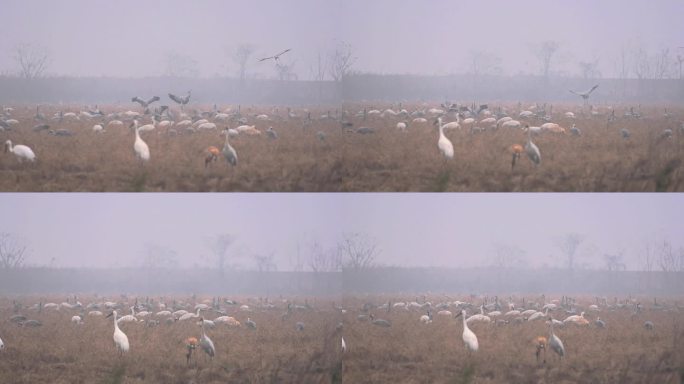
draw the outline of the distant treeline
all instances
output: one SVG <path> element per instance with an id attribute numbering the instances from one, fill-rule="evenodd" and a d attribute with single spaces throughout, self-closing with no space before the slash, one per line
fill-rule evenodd
<path id="1" fill-rule="evenodd" d="M 537 76 L 484 76 L 462 75 L 436 76 L 359 74 L 347 77 L 343 83 L 343 97 L 345 101 L 376 100 L 392 101 L 443 100 L 466 102 L 473 101 L 482 103 L 504 101 L 547 102 L 574 102 L 582 105 L 582 99 L 568 90 L 586 91 L 596 84 L 601 85 L 590 97 L 591 103 L 600 104 L 622 102 L 636 103 L 641 102 L 657 102 L 674 103 L 684 101 L 684 80 L 586 79 L 559 77 L 544 78 Z"/>
<path id="2" fill-rule="evenodd" d="M 375 268 L 325 273 L 303 272 L 281 272 L 225 271 L 222 275 L 216 269 L 70 269 L 23 268 L 11 270 L 0 270 L 0 294 L 98 293 L 179 294 L 197 293 L 222 295 L 239 294 L 272 296 L 281 294 L 289 295 L 332 296 L 367 293 L 416 294 L 428 292 L 491 294 L 527 293 L 607 295 L 684 295 L 684 273 L 578 270 L 572 271 L 557 269 L 532 270 L 485 268 L 457 269 L 433 268 L 418 269 L 396 268 Z"/>
<path id="3" fill-rule="evenodd" d="M 346 271 L 343 275 L 343 285 L 345 293 L 424 293 L 455 292 L 481 294 L 535 293 L 564 294 L 611 295 L 642 294 L 675 295 L 684 294 L 684 272 L 665 273 L 660 272 L 612 271 L 584 270 L 546 269 L 535 270 L 527 269 L 476 268 L 462 269 L 427 268 L 423 269 L 388 268 L 378 268 L 355 271 Z"/>
<path id="4" fill-rule="evenodd" d="M 547 79 L 537 76 L 484 76 L 462 75 L 436 76 L 356 74 L 344 77 L 343 82 L 321 81 L 240 80 L 231 78 L 195 78 L 155 77 L 131 79 L 103 77 L 99 78 L 49 77 L 28 80 L 16 77 L 0 76 L 0 104 L 27 103 L 76 103 L 80 104 L 113 103 L 130 104 L 133 96 L 149 97 L 155 95 L 162 97 L 162 103 L 171 104 L 166 94 L 170 92 L 181 95 L 192 89 L 192 103 L 210 104 L 215 103 L 283 105 L 336 105 L 342 102 L 379 101 L 397 102 L 404 101 L 437 100 L 489 102 L 505 101 L 574 102 L 581 104 L 581 98 L 570 93 L 569 89 L 585 91 L 595 84 L 600 84 L 599 88 L 591 97 L 591 101 L 598 104 L 621 102 L 635 103 L 649 102 L 679 103 L 684 101 L 684 80 L 586 79 L 558 77 Z"/>
<path id="5" fill-rule="evenodd" d="M 295 295 L 335 296 L 340 294 L 342 287 L 341 273 L 268 272 L 244 271 L 226 271 L 222 274 L 216 269 L 61 269 L 39 268 L 22 268 L 11 270 L 0 270 L 0 294 L 39 294 L 98 293 L 109 294 L 128 293 L 151 294 L 188 294 L 192 293 L 213 294 L 241 294 L 275 296 L 280 294 Z"/>
<path id="6" fill-rule="evenodd" d="M 51 77 L 32 79 L 0 76 L 0 104 L 29 103 L 106 104 L 113 103 L 135 105 L 130 101 L 133 96 L 148 98 L 154 95 L 161 96 L 161 104 L 174 105 L 166 94 L 173 93 L 183 97 L 188 90 L 192 91 L 191 103 L 210 104 L 216 103 L 231 104 L 304 105 L 322 105 L 340 104 L 338 86 L 334 82 L 259 80 L 248 80 L 243 83 L 236 79 L 228 78 L 188 78 L 166 77 L 132 78 L 86 77 L 82 78 L 68 77 Z"/>

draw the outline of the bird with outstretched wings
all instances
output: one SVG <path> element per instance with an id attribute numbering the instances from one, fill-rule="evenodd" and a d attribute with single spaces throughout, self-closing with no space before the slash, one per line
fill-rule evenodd
<path id="1" fill-rule="evenodd" d="M 288 49 L 285 50 L 275 55 L 268 57 L 262 58 L 258 60 L 260 62 L 271 59 L 274 59 L 277 63 L 280 57 L 280 56 L 292 50 L 288 48 Z"/>
<path id="2" fill-rule="evenodd" d="M 587 91 L 583 92 L 574 91 L 572 90 L 568 90 L 572 93 L 575 94 L 584 98 L 588 98 L 593 91 L 599 87 L 599 85 L 597 84 Z"/>
<path id="3" fill-rule="evenodd" d="M 169 98 L 175 102 L 181 105 L 185 105 L 189 102 L 191 95 L 191 91 L 188 91 L 188 94 L 184 97 L 180 97 L 171 93 L 168 94 Z"/>
<path id="4" fill-rule="evenodd" d="M 144 100 L 136 96 L 137 97 L 133 97 L 131 101 L 139 103 L 143 108 L 146 108 L 151 104 L 161 99 L 157 96 L 154 96 L 148 100 Z"/>

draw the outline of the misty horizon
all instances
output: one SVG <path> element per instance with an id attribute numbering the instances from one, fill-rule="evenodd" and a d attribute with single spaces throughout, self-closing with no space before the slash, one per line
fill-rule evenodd
<path id="1" fill-rule="evenodd" d="M 414 194 L 330 195 L 308 194 L 240 194 L 236 195 L 160 194 L 151 195 L 105 194 L 7 194 L 3 197 L 4 213 L 0 218 L 0 232 L 13 234 L 30 248 L 25 265 L 36 266 L 102 268 L 136 268 L 145 266 L 150 247 L 161 247 L 176 253 L 179 268 L 214 268 L 215 264 L 208 243 L 213 235 L 230 234 L 236 241 L 229 247 L 227 267 L 242 270 L 256 270 L 255 255 L 270 256 L 278 271 L 296 270 L 298 250 L 303 270 L 310 270 L 307 263 L 312 243 L 317 242 L 324 251 L 335 250 L 343 234 L 357 233 L 367 236 L 379 250 L 373 265 L 407 267 L 482 267 L 496 265 L 495 252 L 498 246 L 519 250 L 521 263 L 509 259 L 504 266 L 530 268 L 566 268 L 557 241 L 572 232 L 582 236 L 575 269 L 606 269 L 605 255 L 619 255 L 626 270 L 643 270 L 641 254 L 645 245 L 669 241 L 676 253 L 682 251 L 682 231 L 677 224 L 684 208 L 681 195 L 618 194 L 602 195 L 585 194 L 523 195 L 489 194 L 450 195 Z"/>
<path id="2" fill-rule="evenodd" d="M 473 56 L 478 56 L 478 71 L 490 75 L 539 75 L 541 69 L 535 53 L 538 45 L 545 41 L 557 41 L 558 50 L 552 62 L 550 75 L 563 77 L 588 75 L 600 78 L 636 77 L 633 66 L 641 53 L 654 63 L 667 48 L 668 58 L 667 78 L 676 78 L 675 57 L 684 53 L 683 28 L 677 17 L 684 12 L 684 3 L 664 0 L 654 5 L 646 1 L 630 2 L 609 1 L 598 4 L 587 1 L 562 4 L 531 0 L 513 3 L 502 1 L 491 3 L 433 1 L 429 2 L 347 1 L 318 2 L 307 0 L 285 3 L 263 0 L 256 3 L 212 1 L 190 3 L 153 1 L 141 2 L 94 3 L 77 0 L 58 2 L 9 0 L 3 10 L 5 21 L 0 27 L 0 74 L 15 74 L 18 70 L 13 51 L 19 46 L 27 45 L 47 52 L 49 61 L 44 75 L 91 77 L 152 77 L 170 75 L 170 57 L 175 57 L 176 75 L 192 77 L 238 77 L 239 67 L 232 56 L 236 48 L 245 43 L 254 49 L 247 63 L 246 78 L 277 78 L 273 61 L 257 62 L 259 58 L 269 56 L 286 48 L 293 49 L 281 58 L 299 80 L 314 80 L 319 55 L 326 61 L 339 44 L 348 44 L 355 59 L 351 71 L 359 73 L 441 75 L 474 72 Z M 591 72 L 582 73 L 580 61 L 593 65 Z M 622 66 L 622 53 L 629 56 L 627 74 Z M 331 80 L 329 73 L 323 80 Z"/>

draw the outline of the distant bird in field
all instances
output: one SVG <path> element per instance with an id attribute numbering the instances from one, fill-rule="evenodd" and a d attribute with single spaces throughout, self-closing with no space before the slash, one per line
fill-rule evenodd
<path id="1" fill-rule="evenodd" d="M 585 106 L 586 105 L 588 105 L 588 100 L 592 92 L 599 87 L 598 83 L 597 85 L 595 85 L 590 89 L 586 91 L 582 92 L 570 90 L 570 92 L 579 96 L 583 98 Z"/>

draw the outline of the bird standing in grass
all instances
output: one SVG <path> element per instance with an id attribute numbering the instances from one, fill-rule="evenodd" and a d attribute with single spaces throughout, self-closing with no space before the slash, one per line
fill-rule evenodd
<path id="1" fill-rule="evenodd" d="M 538 336 L 540 337 L 535 338 L 536 355 L 537 363 L 539 363 L 539 359 L 542 349 L 544 353 L 543 360 L 544 365 L 546 362 L 546 352 L 547 338 L 543 336 Z"/>
<path id="2" fill-rule="evenodd" d="M 120 330 L 118 326 L 117 316 L 117 311 L 114 311 L 108 315 L 107 318 L 113 316 L 114 318 L 114 330 L 113 339 L 116 346 L 121 355 L 129 351 L 129 342 L 127 336 Z"/>
<path id="3" fill-rule="evenodd" d="M 532 131 L 528 130 L 528 140 L 525 146 L 525 149 L 529 159 L 537 166 L 539 166 L 541 161 L 541 156 L 539 148 L 532 142 L 531 137 L 531 132 Z"/>
<path id="4" fill-rule="evenodd" d="M 198 340 L 194 337 L 190 337 L 185 340 L 186 347 L 187 349 L 186 360 L 186 364 L 189 364 L 193 351 L 197 348 L 199 344 Z"/>
<path id="5" fill-rule="evenodd" d="M 561 340 L 554 334 L 553 327 L 553 321 L 549 322 L 550 332 L 548 344 L 554 352 L 556 352 L 561 360 L 565 354 L 565 349 L 563 344 Z"/>
<path id="6" fill-rule="evenodd" d="M 200 317 L 200 324 L 202 332 L 199 344 L 204 352 L 209 355 L 212 361 L 215 354 L 215 349 L 213 341 L 206 335 L 204 328 L 204 319 Z"/>
<path id="7" fill-rule="evenodd" d="M 520 157 L 524 149 L 520 144 L 515 144 L 510 147 L 512 155 L 511 169 L 513 169 L 517 161 Z"/>
<path id="8" fill-rule="evenodd" d="M 439 134 L 440 134 L 438 142 L 438 147 L 442 155 L 447 159 L 452 159 L 454 155 L 453 145 L 449 139 L 444 135 L 444 126 L 442 123 L 442 118 L 440 117 L 437 121 L 439 128 Z"/>
<path id="9" fill-rule="evenodd" d="M 214 146 L 209 146 L 207 149 L 207 155 L 205 158 L 205 168 L 212 162 L 218 161 L 217 160 L 220 153 L 220 152 L 218 148 Z"/>
<path id="10" fill-rule="evenodd" d="M 225 137 L 225 141 L 224 146 L 222 152 L 227 162 L 233 166 L 236 166 L 238 161 L 238 157 L 236 152 L 234 148 L 230 145 L 229 140 L 229 135 L 227 131 L 224 131 Z"/>
<path id="11" fill-rule="evenodd" d="M 463 319 L 463 331 L 462 338 L 467 349 L 471 352 L 477 352 L 479 348 L 478 340 L 474 332 L 468 328 L 466 319 L 467 319 L 466 311 L 462 310 L 460 314 L 455 317 L 461 316 Z"/>
<path id="12" fill-rule="evenodd" d="M 138 120 L 134 120 L 132 127 L 135 131 L 134 151 L 137 158 L 144 162 L 149 161 L 150 157 L 150 153 L 148 145 L 144 142 L 140 136 L 138 124 Z"/>

